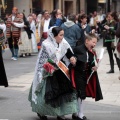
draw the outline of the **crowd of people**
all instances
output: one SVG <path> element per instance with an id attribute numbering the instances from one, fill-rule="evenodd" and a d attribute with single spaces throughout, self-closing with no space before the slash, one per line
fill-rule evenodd
<path id="1" fill-rule="evenodd" d="M 24 13 L 19 13 L 17 8 L 15 6 L 12 10 L 12 14 L 10 15 L 7 14 L 4 23 L 1 19 L 0 26 L 1 31 L 0 35 L 1 43 L 0 59 L 2 59 L 2 49 L 4 49 L 5 44 L 8 43 L 11 54 L 11 59 L 15 61 L 20 57 L 30 56 L 34 53 L 39 53 L 35 69 L 35 73 L 33 81 L 30 89 L 29 96 L 29 100 L 31 103 L 32 111 L 37 113 L 41 120 L 47 120 L 47 115 L 56 116 L 58 120 L 69 120 L 64 116 L 72 113 L 72 118 L 76 120 L 87 120 L 87 118 L 84 114 L 83 109 L 83 105 L 86 97 L 91 97 L 98 101 L 103 99 L 102 93 L 97 72 L 97 64 L 98 60 L 97 55 L 94 49 L 98 40 L 99 39 L 103 39 L 103 46 L 107 49 L 109 57 L 110 63 L 110 69 L 106 74 L 114 73 L 114 55 L 119 69 L 120 70 L 120 32 L 120 25 L 119 18 L 116 12 L 110 12 L 106 14 L 99 13 L 98 15 L 96 11 L 93 14 L 87 15 L 83 12 L 77 15 L 71 13 L 64 17 L 60 9 L 55 9 L 50 14 L 48 10 L 44 10 L 41 14 L 37 15 L 35 13 L 29 14 L 26 18 Z M 5 69 L 3 62 L 1 62 L 0 73 L 3 75 L 1 68 Z M 5 83 L 4 87 L 8 87 L 8 83 Z M 7 79 L 5 73 L 3 79 Z M 3 38 L 5 40 L 3 43 Z"/>

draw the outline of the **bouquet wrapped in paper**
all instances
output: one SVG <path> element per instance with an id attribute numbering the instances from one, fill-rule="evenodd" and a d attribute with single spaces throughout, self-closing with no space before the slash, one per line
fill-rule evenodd
<path id="1" fill-rule="evenodd" d="M 97 60 L 97 62 L 98 62 L 96 66 L 99 67 L 99 66 L 104 54 L 104 48 L 101 48 L 99 56 Z M 94 70 L 93 70 L 87 80 L 87 85 L 89 81 L 94 72 Z"/>
<path id="2" fill-rule="evenodd" d="M 66 77 L 70 80 L 69 70 L 67 66 L 61 61 L 60 61 L 56 63 L 50 59 L 48 59 L 48 60 L 43 66 L 44 69 L 48 74 L 43 77 L 45 77 L 53 75 L 54 72 L 59 69 L 63 72 Z"/>
<path id="3" fill-rule="evenodd" d="M 43 67 L 48 74 L 52 75 L 54 72 L 54 71 L 58 69 L 57 64 L 56 66 L 56 62 L 55 64 L 51 59 L 47 59 L 49 60 L 43 65 Z"/>

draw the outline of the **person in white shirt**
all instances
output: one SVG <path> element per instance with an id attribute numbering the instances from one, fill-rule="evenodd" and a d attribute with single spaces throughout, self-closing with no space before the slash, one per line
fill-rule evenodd
<path id="1" fill-rule="evenodd" d="M 44 10 L 43 12 L 43 16 L 41 17 L 43 17 L 41 21 L 40 25 L 38 29 L 39 31 L 38 32 L 40 35 L 40 42 L 38 43 L 39 49 L 41 45 L 44 40 L 47 39 L 48 35 L 48 32 L 50 20 L 50 15 L 48 11 L 49 10 Z"/>
<path id="2" fill-rule="evenodd" d="M 32 16 L 29 16 L 28 20 L 29 20 L 30 25 L 30 29 L 31 29 L 33 33 L 32 34 L 32 47 L 33 51 L 32 49 L 33 53 L 37 53 L 38 51 L 36 37 L 36 28 L 35 23 Z"/>

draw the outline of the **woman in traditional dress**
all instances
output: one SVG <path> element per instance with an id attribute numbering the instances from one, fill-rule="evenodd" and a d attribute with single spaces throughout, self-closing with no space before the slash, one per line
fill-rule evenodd
<path id="1" fill-rule="evenodd" d="M 20 55 L 21 57 L 25 57 L 27 55 L 31 55 L 32 51 L 32 44 L 31 37 L 32 31 L 30 29 L 30 25 L 25 16 L 23 13 L 20 13 L 20 18 L 23 19 L 24 23 L 24 27 L 22 27 L 21 31 L 21 35 L 19 43 L 19 49 Z"/>
<path id="2" fill-rule="evenodd" d="M 2 56 L 2 46 L 0 44 L 0 86 L 8 87 L 8 83 L 5 70 Z"/>
<path id="3" fill-rule="evenodd" d="M 8 87 L 8 83 L 5 70 L 3 60 L 2 53 L 2 49 L 3 41 L 5 40 L 4 33 L 6 29 L 6 25 L 4 24 L 2 20 L 0 20 L 0 86 L 3 86 Z"/>
<path id="4" fill-rule="evenodd" d="M 49 69 L 52 67 L 48 67 L 48 70 L 51 71 L 55 70 L 52 74 L 48 74 L 48 72 L 45 72 L 45 70 L 43 66 L 45 66 L 49 58 L 50 59 L 53 61 L 53 62 L 55 66 L 59 61 L 63 61 L 66 65 L 69 65 L 70 61 L 73 64 L 75 64 L 76 60 L 73 56 L 72 50 L 70 46 L 64 38 L 63 39 L 64 31 L 59 27 L 53 27 L 49 30 L 48 35 L 49 35 L 47 39 L 44 41 L 43 41 L 42 45 L 38 58 L 35 70 L 34 80 L 33 80 L 29 95 L 29 100 L 31 103 L 32 108 L 33 112 L 34 112 L 38 113 L 39 117 L 44 120 L 47 120 L 47 117 L 45 115 L 57 116 L 57 119 L 60 120 L 67 120 L 64 115 L 71 114 L 75 112 L 77 112 L 77 108 L 76 93 L 71 84 L 71 82 L 59 68 L 57 70 L 53 67 L 52 66 L 53 70 Z"/>
<path id="5" fill-rule="evenodd" d="M 30 28 L 31 29 L 33 33 L 32 34 L 32 43 L 33 53 L 39 52 L 38 51 L 36 37 L 36 28 L 35 23 L 32 16 L 29 16 L 28 20 L 29 18 Z"/>

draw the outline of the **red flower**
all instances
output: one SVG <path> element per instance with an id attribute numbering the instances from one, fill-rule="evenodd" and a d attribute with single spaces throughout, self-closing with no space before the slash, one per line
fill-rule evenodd
<path id="1" fill-rule="evenodd" d="M 53 72 L 57 69 L 55 67 L 48 62 L 44 64 L 43 67 L 46 71 L 47 72 L 51 74 L 53 74 Z"/>

